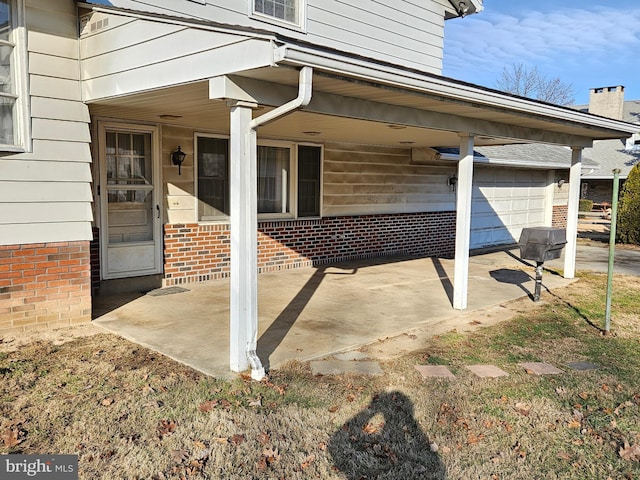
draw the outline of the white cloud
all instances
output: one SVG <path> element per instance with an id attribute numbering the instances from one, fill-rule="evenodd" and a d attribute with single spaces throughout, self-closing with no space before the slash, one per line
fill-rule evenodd
<path id="1" fill-rule="evenodd" d="M 521 62 L 531 66 L 546 65 L 555 65 L 558 69 L 579 63 L 602 64 L 603 68 L 615 58 L 632 55 L 640 46 L 640 7 L 626 10 L 603 7 L 597 7 L 590 10 L 570 9 L 559 9 L 549 13 L 524 10 L 521 17 L 510 14 L 483 12 L 478 15 L 453 21 L 446 26 L 445 42 L 444 73 L 457 78 L 469 78 L 468 71 L 473 69 L 478 76 L 492 74 L 496 79 L 504 66 Z"/>

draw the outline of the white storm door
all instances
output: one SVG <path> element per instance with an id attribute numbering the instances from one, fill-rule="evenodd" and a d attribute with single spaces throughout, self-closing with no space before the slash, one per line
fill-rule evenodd
<path id="1" fill-rule="evenodd" d="M 101 254 L 102 278 L 111 279 L 156 274 L 162 271 L 160 232 L 161 215 L 156 188 L 157 181 L 154 169 L 154 130 L 142 131 L 102 127 L 100 133 L 101 153 Z"/>

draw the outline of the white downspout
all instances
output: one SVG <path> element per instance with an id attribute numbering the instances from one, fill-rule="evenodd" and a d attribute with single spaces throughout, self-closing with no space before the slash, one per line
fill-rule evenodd
<path id="1" fill-rule="evenodd" d="M 313 68 L 306 66 L 301 69 L 299 76 L 299 87 L 298 96 L 294 99 L 254 119 L 248 123 L 246 135 L 248 144 L 246 149 L 249 153 L 252 164 L 257 164 L 257 128 L 263 125 L 287 114 L 301 107 L 308 105 L 311 100 L 312 94 L 312 82 Z M 251 375 L 252 379 L 260 381 L 265 375 L 265 371 L 261 361 L 257 354 L 257 348 L 258 328 L 257 321 L 250 321 L 247 327 L 247 344 L 246 353 L 251 369 Z"/>

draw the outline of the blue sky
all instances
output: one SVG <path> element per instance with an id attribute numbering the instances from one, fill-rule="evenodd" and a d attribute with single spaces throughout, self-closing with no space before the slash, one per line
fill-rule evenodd
<path id="1" fill-rule="evenodd" d="M 535 67 L 548 78 L 558 78 L 573 85 L 577 104 L 588 104 L 589 88 L 625 85 L 625 100 L 640 100 L 640 0 L 582 0 L 571 2 L 552 0 L 484 0 L 484 11 L 479 14 L 446 22 L 443 75 L 476 84 L 493 88 L 504 67 L 516 63 L 522 63 L 529 67 Z"/>

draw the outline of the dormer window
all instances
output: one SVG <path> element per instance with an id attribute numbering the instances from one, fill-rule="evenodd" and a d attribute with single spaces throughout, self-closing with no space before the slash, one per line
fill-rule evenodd
<path id="1" fill-rule="evenodd" d="M 304 8 L 305 0 L 251 0 L 252 4 L 252 12 L 253 16 L 262 20 L 285 25 L 283 26 L 302 28 L 304 17 Z"/>

